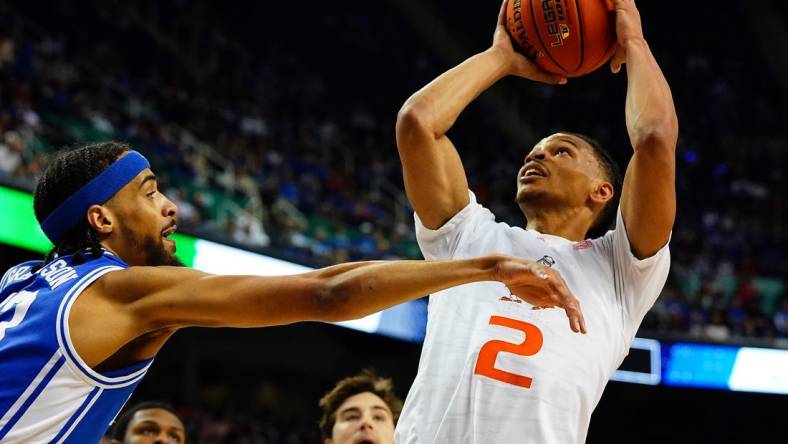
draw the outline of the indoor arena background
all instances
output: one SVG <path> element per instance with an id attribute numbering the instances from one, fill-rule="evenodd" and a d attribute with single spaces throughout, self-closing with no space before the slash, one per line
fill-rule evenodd
<path id="1" fill-rule="evenodd" d="M 285 273 L 351 260 L 419 258 L 410 209 L 406 204 L 394 137 L 396 112 L 407 97 L 434 77 L 490 43 L 498 1 L 403 0 L 318 2 L 116 1 L 0 1 L 0 269 L 42 255 L 48 248 L 33 220 L 29 193 L 48 156 L 56 147 L 109 139 L 129 141 L 152 161 L 163 191 L 180 206 L 179 252 L 190 266 L 218 272 Z M 681 126 L 677 155 L 678 214 L 671 244 L 673 263 L 667 286 L 643 323 L 629 357 L 608 387 L 593 416 L 587 442 L 785 442 L 788 438 L 788 257 L 788 187 L 788 3 L 777 1 L 669 2 L 640 0 L 645 35 L 672 88 Z M 179 333 L 164 350 L 131 400 L 171 401 L 183 415 L 193 443 L 318 443 L 318 399 L 336 380 L 370 366 L 393 379 L 403 399 L 416 372 L 426 317 L 426 300 L 420 300 L 344 327 L 312 323 L 258 330 L 188 330 Z M 558 88 L 515 78 L 500 82 L 466 110 L 453 130 L 475 195 L 503 221 L 518 224 L 512 176 L 523 155 L 542 135 L 564 128 L 600 138 L 622 165 L 630 154 L 623 114 L 625 80 L 603 69 Z"/>

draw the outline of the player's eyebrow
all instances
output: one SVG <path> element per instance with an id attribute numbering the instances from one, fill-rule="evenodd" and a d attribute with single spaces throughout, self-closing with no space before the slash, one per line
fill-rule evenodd
<path id="1" fill-rule="evenodd" d="M 337 413 L 338 416 L 348 412 L 361 413 L 361 408 L 354 406 L 350 406 L 344 409 L 343 409 Z M 383 411 L 391 416 L 390 410 L 386 406 L 382 405 L 375 405 L 370 408 L 373 410 L 379 410 Z"/>
<path id="2" fill-rule="evenodd" d="M 391 414 L 390 410 L 386 407 L 382 405 L 376 405 L 371 407 L 374 410 L 381 410 L 385 412 L 390 415 L 392 415 Z"/>
<path id="3" fill-rule="evenodd" d="M 162 429 L 171 429 L 175 431 L 182 432 L 185 430 L 180 427 L 176 426 L 166 426 L 152 420 L 143 420 L 136 424 L 136 426 L 149 425 L 153 425 L 158 427 Z"/>
<path id="4" fill-rule="evenodd" d="M 568 143 L 574 147 L 578 149 L 579 149 L 579 147 L 577 143 L 572 139 L 570 137 L 564 136 L 558 136 L 556 139 L 556 140 Z"/>
<path id="5" fill-rule="evenodd" d="M 353 406 L 349 406 L 339 412 L 338 411 L 338 416 L 344 414 L 348 412 L 352 412 L 359 413 L 361 412 L 361 409 L 359 407 Z"/>
<path id="6" fill-rule="evenodd" d="M 141 187 L 147 182 L 153 180 L 153 181 L 157 181 L 157 176 L 156 178 L 155 174 L 149 174 L 143 179 L 139 185 L 139 188 L 143 188 Z"/>

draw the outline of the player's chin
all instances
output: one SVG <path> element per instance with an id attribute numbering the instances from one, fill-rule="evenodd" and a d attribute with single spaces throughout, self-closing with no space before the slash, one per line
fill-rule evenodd
<path id="1" fill-rule="evenodd" d="M 520 203 L 524 203 L 533 202 L 537 200 L 542 196 L 546 194 L 544 188 L 534 184 L 526 184 L 518 187 L 516 197 L 516 202 Z"/>

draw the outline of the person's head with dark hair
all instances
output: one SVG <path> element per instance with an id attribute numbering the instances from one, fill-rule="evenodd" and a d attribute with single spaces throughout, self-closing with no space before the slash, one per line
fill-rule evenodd
<path id="1" fill-rule="evenodd" d="M 402 409 L 402 402 L 394 393 L 392 380 L 380 377 L 373 370 L 364 370 L 358 375 L 340 380 L 318 403 L 323 412 L 319 425 L 324 444 L 354 444 L 359 443 L 382 444 L 394 443 L 394 427 Z"/>
<path id="2" fill-rule="evenodd" d="M 522 167 L 518 170 L 516 201 L 528 221 L 528 227 L 541 232 L 559 233 L 579 230 L 586 233 L 585 238 L 599 237 L 613 227 L 622 183 L 620 168 L 615 161 L 599 142 L 583 134 L 568 132 L 560 132 L 541 139 L 525 157 Z"/>
<path id="3" fill-rule="evenodd" d="M 186 434 L 183 422 L 175 409 L 167 403 L 152 401 L 139 403 L 133 406 L 120 415 L 109 433 L 112 439 L 112 444 L 159 444 L 168 443 L 184 444 L 186 440 Z"/>
<path id="4" fill-rule="evenodd" d="M 37 183 L 34 200 L 35 214 L 45 233 L 55 245 L 47 258 L 47 262 L 58 256 L 76 254 L 84 258 L 99 257 L 102 247 L 114 253 L 130 265 L 181 265 L 174 256 L 175 244 L 166 237 L 173 232 L 176 225 L 177 207 L 158 191 L 155 177 L 145 159 L 125 143 L 106 142 L 88 145 L 62 152 L 50 163 Z"/>

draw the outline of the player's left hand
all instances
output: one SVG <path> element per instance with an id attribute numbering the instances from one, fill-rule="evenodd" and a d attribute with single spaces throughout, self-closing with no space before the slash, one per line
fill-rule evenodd
<path id="1" fill-rule="evenodd" d="M 645 42 L 641 22 L 640 15 L 634 0 L 606 0 L 609 7 L 615 9 L 616 21 L 617 48 L 610 62 L 610 68 L 613 73 L 618 73 L 622 65 L 626 63 L 627 57 L 627 44 L 634 41 L 640 41 Z"/>
<path id="2" fill-rule="evenodd" d="M 565 311 L 572 331 L 585 334 L 586 327 L 579 300 L 573 295 L 560 273 L 535 261 L 519 257 L 507 256 L 497 265 L 497 280 L 504 283 L 514 295 L 533 305 L 533 309 L 561 308 Z"/>

